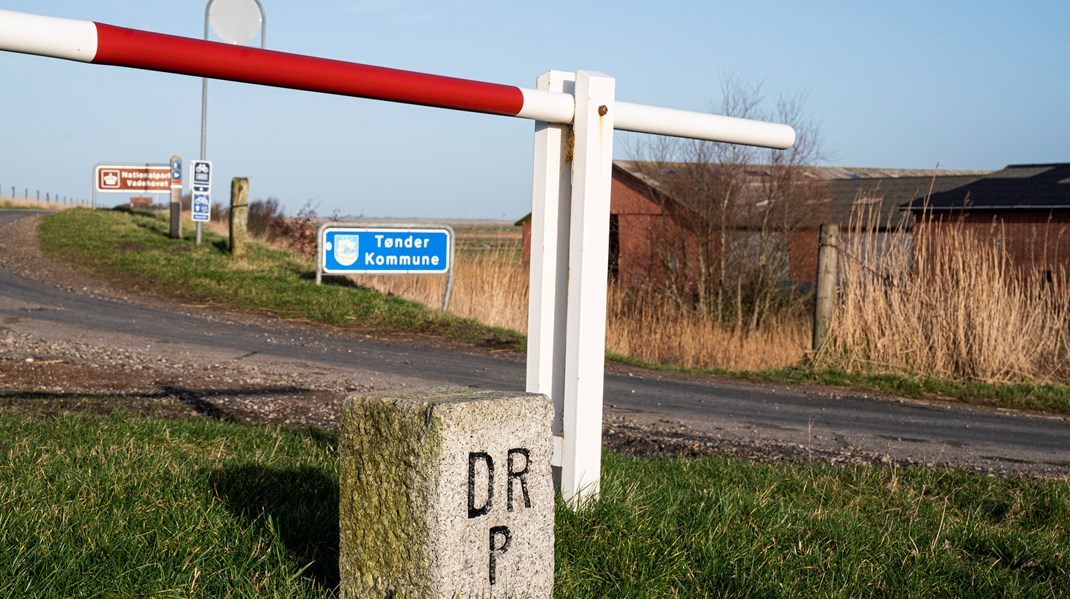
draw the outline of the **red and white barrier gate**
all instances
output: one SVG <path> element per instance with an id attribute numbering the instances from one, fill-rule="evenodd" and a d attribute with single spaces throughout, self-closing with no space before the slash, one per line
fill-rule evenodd
<path id="1" fill-rule="evenodd" d="M 796 135 L 790 126 L 614 101 L 614 79 L 599 73 L 550 71 L 539 78 L 536 90 L 231 45 L 118 27 L 110 25 L 0 10 L 0 50 L 87 62 L 450 109 L 535 119 L 535 144 L 527 376 L 527 391 L 548 394 L 555 404 L 555 465 L 561 468 L 561 493 L 573 507 L 599 492 L 611 172 L 614 129 L 783 149 L 792 146 Z"/>

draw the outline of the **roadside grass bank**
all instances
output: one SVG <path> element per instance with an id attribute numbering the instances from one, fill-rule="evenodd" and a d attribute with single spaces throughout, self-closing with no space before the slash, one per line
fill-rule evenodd
<path id="1" fill-rule="evenodd" d="M 1015 410 L 1024 410 L 1057 414 L 1070 414 L 1070 386 L 1056 383 L 994 383 L 972 380 L 955 380 L 897 374 L 855 373 L 825 368 L 804 366 L 752 371 L 735 371 L 722 369 L 688 368 L 647 362 L 611 352 L 608 357 L 617 362 L 660 371 L 731 377 L 762 382 L 828 386 L 859 391 L 866 391 L 906 398 L 937 401 L 955 401 L 972 405 Z"/>
<path id="2" fill-rule="evenodd" d="M 464 317 L 438 313 L 444 282 L 433 277 L 365 277 L 355 282 L 339 277 L 325 277 L 323 286 L 314 285 L 314 266 L 293 253 L 253 242 L 246 260 L 236 262 L 226 253 L 226 239 L 207 230 L 201 247 L 194 246 L 192 226 L 183 240 L 169 240 L 167 222 L 160 217 L 123 212 L 76 209 L 47 217 L 41 221 L 41 242 L 45 252 L 92 274 L 132 289 L 173 296 L 208 305 L 273 314 L 279 317 L 366 329 L 439 335 L 482 346 L 522 350 L 527 317 L 507 316 L 526 309 L 526 272 L 522 272 L 516 254 L 501 233 L 471 232 L 475 240 L 460 257 L 451 311 L 463 310 Z M 807 329 L 785 327 L 784 333 L 765 340 L 718 334 L 709 326 L 679 325 L 669 317 L 646 315 L 627 325 L 627 316 L 610 312 L 608 358 L 622 363 L 663 370 L 737 377 L 770 382 L 823 384 L 923 399 L 944 399 L 1005 408 L 1070 413 L 1070 386 L 1061 383 L 991 382 L 946 379 L 906 374 L 847 373 L 837 369 L 799 364 Z M 696 349 L 721 355 L 743 356 L 752 362 L 749 367 L 713 368 L 674 365 L 625 353 L 627 347 L 661 346 L 663 340 L 671 353 Z M 661 341 L 643 341 L 643 331 L 653 334 Z M 614 346 L 614 334 L 622 338 L 622 346 Z M 489 246 L 491 250 L 481 253 L 471 248 Z"/>
<path id="3" fill-rule="evenodd" d="M 1070 483 L 919 468 L 900 469 L 810 464 L 754 464 L 728 457 L 681 459 L 634 457 L 605 452 L 601 499 L 577 514 L 559 505 L 556 516 L 556 597 L 847 597 L 872 596 L 1066 597 L 1070 575 Z M 338 473 L 335 434 L 225 422 L 179 413 L 181 406 L 163 404 L 154 415 L 148 401 L 95 397 L 53 411 L 53 396 L 0 399 L 0 586 L 0 597 L 37 596 L 330 597 L 338 582 Z"/>
<path id="4" fill-rule="evenodd" d="M 523 337 L 513 332 L 437 312 L 418 303 L 360 287 L 344 279 L 324 278 L 324 285 L 315 285 L 314 266 L 292 253 L 251 242 L 245 259 L 236 261 L 230 257 L 226 239 L 205 230 L 201 247 L 195 245 L 193 227 L 184 227 L 185 239 L 170 239 L 168 224 L 162 217 L 128 212 L 75 209 L 42 219 L 39 229 L 43 251 L 80 269 L 133 290 L 176 297 L 213 306 L 271 314 L 282 318 L 385 331 L 441 335 L 470 343 L 495 347 L 522 347 Z"/>

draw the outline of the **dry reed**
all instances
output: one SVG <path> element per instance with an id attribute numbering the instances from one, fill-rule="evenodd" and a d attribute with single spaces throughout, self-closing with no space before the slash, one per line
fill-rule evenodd
<path id="1" fill-rule="evenodd" d="M 612 352 L 647 362 L 687 367 L 750 370 L 777 368 L 798 364 L 803 358 L 810 334 L 809 323 L 806 318 L 787 318 L 756 333 L 743 333 L 720 326 L 706 316 L 682 310 L 665 296 L 652 292 L 629 292 L 611 285 L 607 308 L 607 348 Z M 489 252 L 463 252 L 457 257 L 450 313 L 525 333 L 527 325 L 528 270 L 508 248 L 497 248 Z M 357 283 L 436 307 L 441 305 L 445 282 L 444 276 L 363 276 L 353 278 Z"/>
<path id="2" fill-rule="evenodd" d="M 1002 234 L 997 229 L 991 237 L 981 238 L 958 222 L 943 223 L 938 227 L 920 224 L 913 233 L 902 230 L 892 234 L 866 234 L 871 223 L 864 216 L 854 221 L 841 249 L 840 299 L 827 349 L 818 358 L 818 363 L 855 372 L 890 372 L 995 382 L 1065 380 L 1070 373 L 1067 329 L 1070 313 L 1070 286 L 1062 273 L 1056 273 L 1050 278 L 1014 264 L 996 241 Z"/>
<path id="3" fill-rule="evenodd" d="M 0 196 L 0 208 L 7 209 L 51 210 L 66 210 L 75 206 L 66 205 L 55 202 L 50 203 L 43 201 L 9 198 L 4 196 Z"/>
<path id="4" fill-rule="evenodd" d="M 628 291 L 612 286 L 609 295 L 607 334 L 607 346 L 612 352 L 649 362 L 693 368 L 718 368 L 737 371 L 773 369 L 797 365 L 803 360 L 811 334 L 810 319 L 785 314 L 773 316 L 756 331 L 752 332 L 724 326 L 704 312 L 685 310 L 662 294 L 651 291 Z"/>

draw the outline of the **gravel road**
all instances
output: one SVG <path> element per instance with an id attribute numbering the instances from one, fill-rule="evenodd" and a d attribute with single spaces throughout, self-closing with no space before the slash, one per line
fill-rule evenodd
<path id="1" fill-rule="evenodd" d="M 420 336 L 397 336 L 284 321 L 124 291 L 42 257 L 36 240 L 36 215 L 0 210 L 0 407 L 50 412 L 77 409 L 106 410 L 117 398 L 139 410 L 176 417 L 210 417 L 298 426 L 336 427 L 341 400 L 350 392 L 445 384 L 508 389 L 523 388 L 523 356 L 507 352 L 493 352 Z M 861 394 L 841 389 L 751 383 L 715 377 L 674 375 L 610 365 L 607 373 L 604 430 L 606 444 L 629 452 L 683 455 L 728 452 L 758 461 L 818 460 L 830 463 L 927 464 L 971 469 L 999 474 L 1016 473 L 1060 477 L 1070 476 L 1070 422 L 1067 418 Z"/>

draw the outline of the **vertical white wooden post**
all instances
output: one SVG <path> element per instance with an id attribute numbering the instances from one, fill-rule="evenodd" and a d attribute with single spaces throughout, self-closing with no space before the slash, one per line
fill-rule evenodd
<path id="1" fill-rule="evenodd" d="M 569 255 L 568 297 L 566 332 L 564 400 L 564 439 L 561 488 L 564 499 L 573 507 L 581 507 L 585 500 L 596 497 L 599 491 L 603 397 L 607 284 L 615 80 L 600 73 L 578 71 L 575 85 L 576 114 L 573 126 L 574 136 Z"/>
<path id="2" fill-rule="evenodd" d="M 562 461 L 562 445 L 564 401 L 565 333 L 568 274 L 571 191 L 571 126 L 563 124 L 554 124 L 540 121 L 535 124 L 533 203 L 531 227 L 527 363 L 527 392 L 545 394 L 553 400 L 555 415 L 552 427 L 554 438 L 554 453 L 552 461 L 558 480 Z M 550 70 L 538 78 L 536 89 L 573 94 L 575 74 Z"/>
<path id="3" fill-rule="evenodd" d="M 536 123 L 533 192 L 528 340 L 527 391 L 550 395 L 555 405 L 553 465 L 560 467 L 560 492 L 574 509 L 599 493 L 610 204 L 612 160 L 614 80 L 603 74 L 581 71 L 574 75 L 551 70 L 538 79 L 538 90 L 573 93 L 577 106 L 573 126 Z"/>

